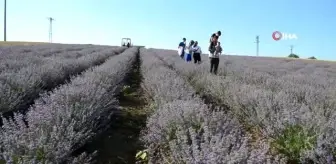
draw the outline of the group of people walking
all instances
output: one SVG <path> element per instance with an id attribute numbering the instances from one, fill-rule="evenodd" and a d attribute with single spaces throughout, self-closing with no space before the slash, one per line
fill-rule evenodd
<path id="1" fill-rule="evenodd" d="M 195 65 L 197 62 L 198 64 L 201 63 L 201 57 L 202 51 L 200 46 L 199 46 L 197 41 L 193 41 L 192 39 L 187 47 L 186 42 L 186 38 L 183 38 L 183 40 L 184 41 L 180 42 L 178 49 L 179 47 L 179 53 L 180 57 L 188 62 L 191 62 L 193 57 Z"/>
<path id="2" fill-rule="evenodd" d="M 201 62 L 201 57 L 202 51 L 200 46 L 199 46 L 197 41 L 190 40 L 188 47 L 186 44 L 186 38 L 183 38 L 183 41 L 179 43 L 178 49 L 178 53 L 182 59 L 188 62 L 191 62 L 192 58 L 194 59 L 194 63 L 196 64 L 200 64 Z M 219 41 L 218 42 L 220 35 L 221 37 L 221 30 L 217 32 L 212 34 L 210 38 L 210 44 L 208 49 L 209 53 L 210 67 L 210 73 L 218 74 L 217 73 L 217 72 L 219 64 L 219 56 L 220 56 L 222 52 L 222 48 Z"/>

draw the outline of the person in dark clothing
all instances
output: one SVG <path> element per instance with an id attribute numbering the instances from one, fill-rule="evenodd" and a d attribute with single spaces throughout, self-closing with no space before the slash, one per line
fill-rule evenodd
<path id="1" fill-rule="evenodd" d="M 221 35 L 221 31 L 216 32 L 218 33 L 213 33 L 210 38 L 210 39 L 209 52 L 211 48 L 212 51 L 216 45 L 218 40 Z"/>
<path id="2" fill-rule="evenodd" d="M 216 75 L 218 70 L 219 62 L 219 57 L 215 57 L 217 58 L 211 58 L 210 63 L 210 73 L 214 73 Z"/>
<path id="3" fill-rule="evenodd" d="M 216 47 L 218 40 L 219 37 L 216 35 L 211 38 L 211 42 L 208 49 L 210 52 L 211 53 L 213 54 L 216 50 Z"/>
<path id="4" fill-rule="evenodd" d="M 182 51 L 180 55 L 181 58 L 184 59 L 184 52 L 185 54 L 184 50 L 185 52 L 186 42 L 186 38 L 183 38 L 183 41 L 179 43 L 178 49 L 179 47 L 179 49 L 182 48 Z"/>
<path id="5" fill-rule="evenodd" d="M 210 73 L 218 74 L 217 73 L 217 72 L 219 64 L 219 56 L 222 52 L 222 47 L 221 47 L 219 42 L 218 41 L 218 36 L 215 36 L 213 39 L 213 44 L 217 46 L 210 47 L 212 46 L 209 47 L 210 54 L 209 52 L 210 66 Z"/>
<path id="6" fill-rule="evenodd" d="M 196 65 L 196 63 L 200 64 L 201 62 L 201 52 L 202 54 L 201 48 L 202 47 L 198 46 L 198 42 L 196 41 L 194 44 L 193 49 L 192 47 L 193 55 L 194 62 Z"/>

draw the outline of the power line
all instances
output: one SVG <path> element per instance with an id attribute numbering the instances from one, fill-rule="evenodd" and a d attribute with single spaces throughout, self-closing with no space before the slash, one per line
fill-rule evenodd
<path id="1" fill-rule="evenodd" d="M 55 19 L 51 17 L 48 17 L 49 23 L 49 42 L 52 43 L 52 21 L 56 20 Z"/>
<path id="2" fill-rule="evenodd" d="M 256 43 L 255 41 L 256 45 L 256 56 L 259 56 L 259 43 L 260 43 L 259 39 L 259 35 L 257 35 L 256 38 Z"/>
<path id="3" fill-rule="evenodd" d="M 4 40 L 6 43 L 6 24 L 7 26 L 6 22 L 7 12 L 6 13 L 7 8 L 7 4 L 6 1 L 8 0 L 4 0 Z"/>

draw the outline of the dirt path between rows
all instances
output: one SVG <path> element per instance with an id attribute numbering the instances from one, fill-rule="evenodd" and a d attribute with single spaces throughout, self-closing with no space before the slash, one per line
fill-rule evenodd
<path id="1" fill-rule="evenodd" d="M 134 164 L 136 161 L 135 156 L 138 151 L 143 149 L 142 145 L 139 141 L 140 131 L 145 127 L 147 115 L 145 111 L 147 105 L 143 97 L 143 93 L 141 87 L 142 77 L 140 68 L 141 64 L 141 60 L 138 52 L 136 61 L 133 65 L 132 71 L 127 75 L 126 79 L 126 83 L 124 87 L 122 92 L 118 95 L 118 99 L 121 107 L 122 108 L 120 113 L 112 118 L 110 123 L 110 127 L 104 132 L 95 138 L 92 142 L 88 143 L 85 147 L 85 151 L 90 153 L 97 150 L 98 152 L 94 159 L 94 164 Z"/>

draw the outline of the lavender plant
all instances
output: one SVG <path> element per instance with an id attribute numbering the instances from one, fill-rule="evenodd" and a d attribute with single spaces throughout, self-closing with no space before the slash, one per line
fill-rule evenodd
<path id="1" fill-rule="evenodd" d="M 245 132 L 237 120 L 229 113 L 210 110 L 195 93 L 191 86 L 179 75 L 173 70 L 168 67 L 169 59 L 163 61 L 158 58 L 154 51 L 141 49 L 141 55 L 143 62 L 142 69 L 142 73 L 144 77 L 143 86 L 151 97 L 156 107 L 152 114 L 148 119 L 147 124 L 147 128 L 143 133 L 143 140 L 147 147 L 147 151 L 149 155 L 149 163 L 284 163 L 286 159 L 279 156 L 270 157 L 267 153 L 269 152 L 269 147 L 266 143 L 260 144 L 264 146 L 254 147 L 250 145 L 251 139 L 251 135 Z"/>
<path id="2" fill-rule="evenodd" d="M 302 60 L 276 59 L 251 57 L 223 56 L 220 60 L 219 76 L 213 76 L 208 73 L 209 63 L 204 61 L 199 67 L 191 64 L 186 64 L 173 54 L 177 52 L 171 51 L 157 50 L 153 49 L 164 61 L 168 61 L 182 75 L 191 82 L 199 90 L 211 97 L 217 100 L 216 104 L 229 106 L 235 117 L 242 121 L 250 127 L 255 127 L 266 139 L 278 142 L 289 142 L 298 133 L 291 133 L 292 136 L 283 141 L 284 132 L 294 126 L 301 127 L 297 129 L 299 134 L 307 134 L 302 136 L 294 143 L 287 147 L 282 154 L 291 154 L 291 151 L 299 147 L 297 160 L 301 161 L 312 160 L 318 161 L 323 159 L 334 160 L 331 157 L 335 149 L 335 141 L 333 136 L 335 135 L 335 119 L 333 119 L 335 106 L 336 65 L 333 63 Z M 305 144 L 313 145 L 307 148 Z"/>
<path id="3" fill-rule="evenodd" d="M 96 46 L 73 45 L 68 45 L 48 44 L 44 44 L 46 45 L 17 46 L 12 46 L 0 49 L 1 58 L 2 60 L 15 59 L 19 57 L 26 59 L 27 59 L 33 56 L 45 57 L 53 55 L 60 55 L 61 53 L 65 53 L 73 51 L 80 51 L 86 49 L 102 49 L 102 47 Z"/>
<path id="4" fill-rule="evenodd" d="M 22 55 L 22 52 L 34 52 L 38 54 L 42 52 L 58 53 L 70 51 L 78 51 L 83 49 L 92 48 L 98 48 L 102 49 L 107 48 L 115 48 L 119 46 L 104 46 L 98 45 L 78 44 L 61 44 L 53 43 L 50 43 L 46 44 L 26 45 L 18 45 L 4 46 L 0 46 L 0 53 L 2 58 L 3 56 L 8 57 L 14 55 Z"/>
<path id="5" fill-rule="evenodd" d="M 109 57 L 121 52 L 125 48 L 119 48 L 115 49 L 105 49 L 101 52 L 97 52 L 85 55 L 77 59 L 63 59 L 50 62 L 43 65 L 31 65 L 18 71 L 12 71 L 2 72 L 0 75 L 0 111 L 4 112 L 20 110 L 25 109 L 28 104 L 37 97 L 41 93 L 45 90 L 51 89 L 64 82 L 68 78 L 81 72 L 95 65 L 99 64 L 103 62 Z"/>
<path id="6" fill-rule="evenodd" d="M 36 100 L 34 105 L 29 110 L 26 116 L 28 127 L 26 127 L 22 120 L 23 114 L 15 114 L 15 121 L 6 120 L 3 127 L 0 131 L 0 153 L 2 161 L 8 163 L 15 161 L 18 163 L 59 163 L 63 162 L 68 163 L 89 163 L 92 156 L 83 154 L 78 157 L 70 157 L 71 153 L 86 142 L 97 132 L 107 125 L 110 117 L 118 109 L 118 103 L 115 97 L 115 93 L 119 92 L 123 85 L 123 79 L 128 71 L 130 71 L 131 65 L 134 61 L 137 48 L 128 49 L 120 55 L 113 57 L 100 66 L 95 67 L 86 71 L 80 76 L 71 78 L 71 83 L 63 85 L 47 94 L 43 94 L 42 97 Z"/>
<path id="7" fill-rule="evenodd" d="M 0 57 L 1 61 L 0 62 L 1 66 L 0 67 L 0 72 L 13 71 L 18 71 L 23 68 L 27 67 L 31 65 L 40 65 L 55 61 L 56 60 L 73 59 L 78 58 L 85 55 L 104 50 L 102 47 L 89 47 L 85 48 L 83 47 L 81 48 L 63 49 L 57 48 L 59 49 L 47 49 L 45 50 L 43 49 L 39 51 L 22 51 L 12 54 L 4 54 L 4 55 Z"/>

